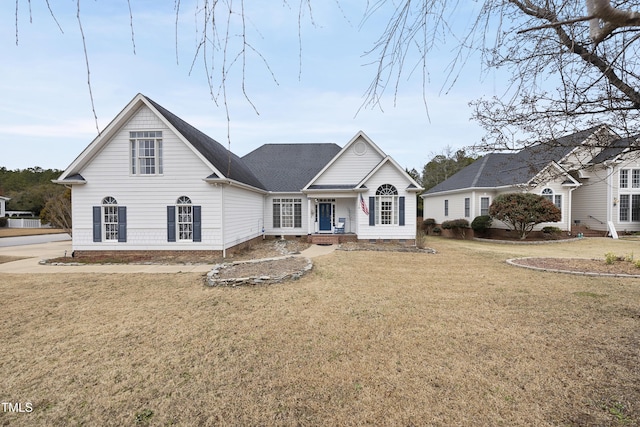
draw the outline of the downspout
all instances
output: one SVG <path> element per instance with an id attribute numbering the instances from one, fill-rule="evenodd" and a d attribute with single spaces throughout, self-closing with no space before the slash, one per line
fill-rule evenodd
<path id="1" fill-rule="evenodd" d="M 226 244 L 224 235 L 225 225 L 224 227 L 225 219 L 225 213 L 224 194 L 224 190 L 225 186 L 221 184 L 221 236 L 223 249 L 222 254 L 223 258 L 226 258 Z"/>
<path id="2" fill-rule="evenodd" d="M 568 214 L 568 225 L 569 235 L 572 235 L 572 220 L 573 222 L 572 213 L 572 205 L 573 197 L 572 192 L 578 187 L 573 187 L 569 189 Z"/>
<path id="3" fill-rule="evenodd" d="M 613 170 L 613 166 L 607 166 L 607 197 L 606 201 L 607 205 L 607 224 L 613 221 L 612 216 L 612 206 L 613 202 L 612 193 L 612 182 Z"/>
<path id="4" fill-rule="evenodd" d="M 310 199 L 307 194 L 306 199 L 307 197 L 307 236 L 309 236 L 312 234 L 311 229 L 312 224 L 314 224 L 314 221 L 312 221 L 311 206 L 311 199 Z"/>

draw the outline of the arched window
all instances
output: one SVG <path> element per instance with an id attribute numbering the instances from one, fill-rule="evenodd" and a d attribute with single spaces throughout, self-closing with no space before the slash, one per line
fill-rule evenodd
<path id="1" fill-rule="evenodd" d="M 550 188 L 544 188 L 541 193 L 541 195 L 551 201 L 558 209 L 562 210 L 562 195 L 558 194 L 555 194 L 553 190 Z"/>
<path id="2" fill-rule="evenodd" d="M 118 205 L 116 199 L 110 196 L 106 196 L 102 201 L 103 223 L 104 237 L 105 241 L 118 241 Z"/>
<path id="3" fill-rule="evenodd" d="M 398 191 L 392 184 L 383 184 L 376 190 L 376 225 L 398 225 Z"/>
<path id="4" fill-rule="evenodd" d="M 177 201 L 177 214 L 178 236 L 178 240 L 186 240 L 190 241 L 193 240 L 193 206 L 190 198 L 186 196 L 180 196 Z"/>

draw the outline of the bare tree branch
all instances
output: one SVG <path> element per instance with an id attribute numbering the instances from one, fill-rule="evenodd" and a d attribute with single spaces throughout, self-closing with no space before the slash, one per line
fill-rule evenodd
<path id="1" fill-rule="evenodd" d="M 76 16 L 78 23 L 82 41 L 85 61 L 87 73 L 87 81 L 92 110 L 94 118 L 96 129 L 99 135 L 100 133 L 93 95 L 91 82 L 89 60 L 88 55 L 82 22 L 80 14 L 80 0 L 77 0 L 77 11 Z"/>

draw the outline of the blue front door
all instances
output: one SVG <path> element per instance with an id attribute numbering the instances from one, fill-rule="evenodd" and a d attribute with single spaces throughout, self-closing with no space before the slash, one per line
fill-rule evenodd
<path id="1" fill-rule="evenodd" d="M 319 203 L 319 231 L 331 231 L 332 229 L 331 219 L 332 219 L 332 203 Z"/>

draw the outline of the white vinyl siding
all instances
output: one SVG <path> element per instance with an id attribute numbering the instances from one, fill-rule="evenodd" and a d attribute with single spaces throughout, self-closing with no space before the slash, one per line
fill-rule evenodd
<path id="1" fill-rule="evenodd" d="M 381 186 L 387 184 L 391 184 L 397 189 L 397 198 L 404 197 L 405 202 L 405 225 L 401 226 L 398 219 L 397 225 L 381 225 L 369 226 L 369 216 L 364 214 L 359 206 L 359 199 L 353 198 L 352 205 L 357 208 L 350 208 L 357 213 L 357 231 L 359 239 L 415 239 L 416 233 L 415 227 L 416 215 L 416 194 L 405 189 L 410 185 L 407 178 L 390 163 L 386 163 L 372 176 L 365 182 L 365 186 L 371 190 L 363 195 L 366 204 L 368 205 L 369 197 L 376 197 L 376 190 Z M 341 206 L 338 202 L 338 209 L 337 218 L 342 217 L 350 218 L 349 214 L 345 214 L 340 211 Z M 349 223 L 348 228 L 353 226 Z"/>
<path id="2" fill-rule="evenodd" d="M 222 187 L 208 184 L 202 180 L 212 174 L 212 170 L 159 119 L 147 107 L 142 107 L 80 173 L 89 184 L 73 186 L 72 197 L 74 250 L 104 249 L 149 250 L 180 250 L 195 249 L 222 250 L 222 212 L 220 198 Z M 164 175 L 130 175 L 130 131 L 149 129 L 163 132 Z M 189 245 L 176 245 L 167 241 L 167 206 L 175 206 L 177 199 L 187 193 L 194 204 L 202 206 L 202 242 L 195 242 Z M 114 197 L 120 206 L 127 206 L 127 241 L 112 246 L 109 242 L 93 243 L 91 210 L 85 206 L 98 206 L 106 195 Z M 260 202 L 252 205 L 260 208 L 262 197 L 258 194 Z"/>
<path id="3" fill-rule="evenodd" d="M 335 161 L 314 183 L 318 185 L 343 185 L 345 184 L 356 185 L 381 162 L 382 158 L 375 149 L 361 137 L 348 148 Z M 366 148 L 364 154 L 358 155 L 354 149 L 360 143 L 364 143 Z"/>

